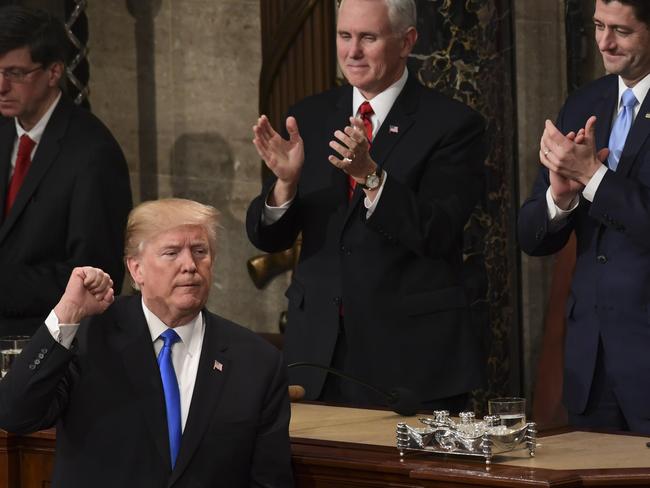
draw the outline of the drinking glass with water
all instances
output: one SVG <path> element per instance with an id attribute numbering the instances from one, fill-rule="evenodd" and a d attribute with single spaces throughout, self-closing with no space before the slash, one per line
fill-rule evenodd
<path id="1" fill-rule="evenodd" d="M 513 397 L 505 397 L 503 398 L 496 398 L 488 401 L 488 410 L 490 415 L 497 415 L 500 417 L 502 425 L 511 430 L 518 430 L 524 427 L 526 423 L 526 402 L 525 398 Z"/>

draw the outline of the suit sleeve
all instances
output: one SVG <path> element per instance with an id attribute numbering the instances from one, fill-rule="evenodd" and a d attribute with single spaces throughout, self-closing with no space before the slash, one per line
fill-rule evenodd
<path id="1" fill-rule="evenodd" d="M 550 185 L 549 172 L 540 162 L 540 169 L 533 186 L 531 196 L 526 199 L 519 212 L 517 226 L 519 243 L 522 251 L 531 256 L 541 256 L 553 254 L 562 249 L 566 244 L 574 227 L 574 220 L 577 209 L 567 218 L 566 224 L 551 231 L 547 208 L 546 193 Z M 556 125 L 562 133 L 566 133 L 564 112 L 566 107 L 563 107 L 556 120 Z M 586 202 L 582 197 L 579 206 L 584 206 Z"/>
<path id="2" fill-rule="evenodd" d="M 431 152 L 415 187 L 410 183 L 401 182 L 391 177 L 390 170 L 379 202 L 372 216 L 365 221 L 369 227 L 420 256 L 437 257 L 447 255 L 457 249 L 459 237 L 483 190 L 484 184 L 484 162 L 486 154 L 484 119 L 474 112 L 467 112 L 461 117 L 456 117 L 439 143 Z M 390 157 L 399 159 L 399 154 Z"/>
<path id="3" fill-rule="evenodd" d="M 297 194 L 290 206 L 279 220 L 270 225 L 263 225 L 261 220 L 267 198 L 275 183 L 276 178 L 272 176 L 264 184 L 261 194 L 252 201 L 248 209 L 246 219 L 246 226 L 247 234 L 251 243 L 257 248 L 266 252 L 277 252 L 285 250 L 292 247 L 301 229 L 300 218 L 300 196 Z"/>
<path id="4" fill-rule="evenodd" d="M 122 259 L 124 230 L 127 216 L 132 204 L 128 171 L 125 159 L 116 141 L 111 139 L 95 145 L 89 156 L 86 164 L 79 165 L 70 188 L 69 200 L 59 202 L 67 207 L 68 222 L 49 222 L 45 225 L 65 227 L 65 254 L 47 256 L 33 263 L 23 263 L 7 262 L 0 256 L 0 267 L 3 271 L 0 275 L 0 309 L 5 316 L 46 316 L 63 292 L 73 267 L 89 265 L 100 267 L 111 275 L 117 293 L 119 293 L 124 275 Z"/>
<path id="5" fill-rule="evenodd" d="M 525 201 L 520 210 L 518 218 L 518 239 L 522 251 L 531 256 L 543 256 L 553 254 L 561 250 L 566 244 L 574 227 L 573 223 L 576 211 L 568 217 L 565 225 L 552 231 L 549 225 L 546 197 L 546 193 L 550 183 L 547 169 L 542 166 L 536 179 L 531 196 Z M 581 198 L 579 205 L 585 205 L 585 201 Z"/>
<path id="6" fill-rule="evenodd" d="M 293 487 L 290 441 L 288 432 L 290 417 L 290 407 L 288 395 L 288 383 L 285 366 L 281 355 L 277 354 L 277 360 L 275 365 L 273 378 L 269 385 L 258 427 L 256 442 L 251 464 L 251 486 L 256 488 Z"/>
<path id="7" fill-rule="evenodd" d="M 0 382 L 0 428 L 15 433 L 29 433 L 48 428 L 54 425 L 68 403 L 69 391 L 74 375 L 72 363 L 73 353 L 56 342 L 52 337 L 46 326 L 42 325 L 13 364 L 9 372 Z"/>

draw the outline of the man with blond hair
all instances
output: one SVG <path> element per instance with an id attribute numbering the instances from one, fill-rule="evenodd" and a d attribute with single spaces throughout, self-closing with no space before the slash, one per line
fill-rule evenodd
<path id="1" fill-rule="evenodd" d="M 188 200 L 168 199 L 143 203 L 130 212 L 126 234 L 125 261 L 139 295 L 114 299 L 111 277 L 98 268 L 75 268 L 63 296 L 0 384 L 0 427 L 12 432 L 30 432 L 57 425 L 57 445 L 53 487 L 159 487 L 228 486 L 292 487 L 288 426 L 290 414 L 284 366 L 279 352 L 252 332 L 204 310 L 209 292 L 216 249 L 218 213 L 214 208 Z"/>

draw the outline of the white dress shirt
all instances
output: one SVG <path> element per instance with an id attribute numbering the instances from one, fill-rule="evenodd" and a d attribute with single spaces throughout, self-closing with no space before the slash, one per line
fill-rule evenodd
<path id="1" fill-rule="evenodd" d="M 181 339 L 172 345 L 172 360 L 180 391 L 181 415 L 181 425 L 184 432 L 194 390 L 205 330 L 204 315 L 200 313 L 186 325 L 173 328 Z M 63 346 L 69 349 L 80 324 L 60 324 L 57 315 L 52 310 L 45 322 L 53 338 Z M 169 328 L 152 312 L 146 306 L 142 300 L 142 306 L 146 321 L 151 335 L 153 348 L 157 357 L 163 345 L 160 335 Z"/>
<path id="2" fill-rule="evenodd" d="M 405 68 L 401 77 L 393 84 L 370 100 L 366 100 L 365 98 L 357 87 L 353 87 L 353 97 L 351 113 L 359 117 L 359 108 L 363 102 L 369 101 L 374 112 L 370 117 L 373 129 L 372 132 L 373 140 L 388 115 L 395 101 L 403 89 L 408 79 L 408 70 Z M 277 207 L 270 206 L 266 201 L 262 216 L 262 225 L 271 225 L 282 217 L 293 201 L 293 199 Z M 367 210 L 366 218 L 370 218 L 380 199 L 387 177 L 387 171 L 383 170 L 382 182 L 373 201 L 366 196 L 364 199 L 364 205 Z"/>
<path id="3" fill-rule="evenodd" d="M 556 205 L 552 197 L 550 185 L 546 192 L 547 210 L 549 218 L 551 230 L 557 230 L 563 225 L 568 217 L 579 205 L 579 197 L 577 196 L 571 204 L 568 210 L 563 210 Z M 583 197 L 588 201 L 593 202 L 598 188 L 609 168 L 604 164 L 601 165 L 582 191 Z M 647 94 L 650 89 L 650 74 L 648 74 L 633 87 L 632 90 L 638 102 L 634 109 L 634 123 Z M 619 75 L 618 80 L 618 109 L 612 116 L 612 121 L 616 120 L 620 111 L 624 108 L 621 104 L 622 93 L 629 88 Z"/>
<path id="4" fill-rule="evenodd" d="M 17 136 L 14 142 L 11 158 L 10 177 L 13 176 L 16 162 L 20 137 L 25 134 L 32 140 L 35 144 L 30 155 L 30 160 L 33 160 L 33 158 L 49 120 L 61 97 L 61 93 L 59 93 L 46 112 L 37 123 L 30 131 L 26 131 L 20 124 L 18 118 L 14 118 L 15 122 Z"/>

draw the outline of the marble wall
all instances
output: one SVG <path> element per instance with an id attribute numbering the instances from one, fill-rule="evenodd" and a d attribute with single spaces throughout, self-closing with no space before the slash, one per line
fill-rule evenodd
<path id="1" fill-rule="evenodd" d="M 170 196 L 182 196 L 215 205 L 222 213 L 220 246 L 208 308 L 257 331 L 276 331 L 280 311 L 285 307 L 284 293 L 288 276 L 277 277 L 264 292 L 256 290 L 247 274 L 246 259 L 258 253 L 249 243 L 245 234 L 244 221 L 247 205 L 260 189 L 260 160 L 251 142 L 251 128 L 258 114 L 258 79 L 261 62 L 259 0 L 113 0 L 88 2 L 91 104 L 93 110 L 111 129 L 123 148 L 130 167 L 135 201 Z"/>

